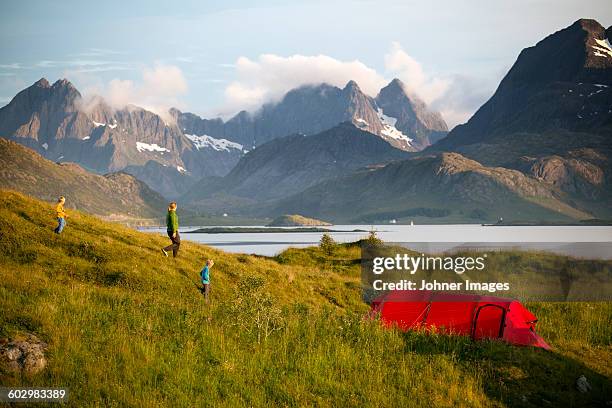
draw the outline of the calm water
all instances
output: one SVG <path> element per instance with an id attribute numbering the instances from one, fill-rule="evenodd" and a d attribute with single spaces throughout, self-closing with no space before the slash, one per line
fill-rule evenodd
<path id="1" fill-rule="evenodd" d="M 375 229 L 379 237 L 386 242 L 405 242 L 416 243 L 410 247 L 426 251 L 442 251 L 458 246 L 489 246 L 496 247 L 503 243 L 510 243 L 503 246 L 518 247 L 525 249 L 543 249 L 565 254 L 589 258 L 599 258 L 612 259 L 612 227 L 608 226 L 503 226 L 487 227 L 479 225 L 336 225 L 328 228 L 342 231 L 329 234 L 338 242 L 352 242 L 368 236 L 368 232 L 351 232 L 356 229 L 369 231 Z M 305 247 L 319 244 L 322 233 L 235 233 L 213 234 L 188 234 L 184 232 L 206 227 L 188 226 L 179 228 L 183 239 L 210 245 L 228 252 L 255 254 L 272 256 L 289 247 Z M 166 235 L 165 229 L 144 229 L 148 232 Z"/>

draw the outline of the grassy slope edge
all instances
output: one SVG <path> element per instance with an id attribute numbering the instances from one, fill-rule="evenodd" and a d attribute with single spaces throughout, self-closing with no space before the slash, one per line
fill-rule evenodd
<path id="1" fill-rule="evenodd" d="M 34 333 L 50 343 L 48 368 L 32 378 L 0 373 L 1 385 L 37 385 L 70 387 L 70 406 L 320 406 L 593 406 L 612 400 L 611 304 L 529 304 L 541 321 L 541 333 L 556 349 L 552 353 L 493 342 L 472 343 L 468 338 L 384 330 L 375 322 L 362 319 L 367 307 L 360 302 L 358 248 L 355 244 L 338 245 L 330 257 L 317 248 L 290 249 L 275 258 L 229 254 L 184 240 L 180 259 L 162 258 L 158 248 L 167 243 L 163 237 L 142 233 L 74 211 L 64 235 L 54 236 L 50 205 L 17 193 L 1 191 L 0 200 L 0 337 Z M 205 258 L 214 257 L 212 303 L 206 306 L 194 283 Z M 579 394 L 573 382 L 584 374 L 594 388 L 589 394 Z"/>

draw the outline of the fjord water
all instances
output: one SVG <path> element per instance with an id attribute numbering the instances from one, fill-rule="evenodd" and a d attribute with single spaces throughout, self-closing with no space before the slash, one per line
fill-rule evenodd
<path id="1" fill-rule="evenodd" d="M 587 258 L 612 259 L 612 226 L 483 226 L 474 224 L 442 225 L 388 225 L 335 225 L 327 228 L 337 231 L 329 234 L 338 242 L 353 242 L 368 236 L 368 231 L 375 230 L 379 238 L 386 242 L 411 243 L 411 248 L 427 252 L 445 251 L 457 246 L 475 246 L 508 247 L 532 250 L 546 250 L 568 255 Z M 209 245 L 228 252 L 272 256 L 290 247 L 305 247 L 319 244 L 322 232 L 252 233 L 221 233 L 217 234 L 197 233 L 186 233 L 197 229 L 210 227 L 186 226 L 180 228 L 182 239 Z M 156 229 L 146 231 L 165 235 L 165 229 Z M 354 230 L 363 230 L 366 232 L 354 232 Z"/>

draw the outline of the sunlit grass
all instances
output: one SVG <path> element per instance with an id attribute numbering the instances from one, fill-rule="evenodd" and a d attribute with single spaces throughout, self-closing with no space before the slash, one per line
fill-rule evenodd
<path id="1" fill-rule="evenodd" d="M 498 342 L 473 343 L 469 338 L 383 329 L 376 321 L 363 319 L 368 307 L 362 303 L 359 282 L 359 247 L 352 244 L 338 245 L 330 255 L 317 248 L 291 249 L 274 258 L 229 254 L 184 240 L 179 259 L 163 258 L 158 248 L 167 244 L 165 237 L 141 233 L 74 212 L 63 235 L 55 236 L 51 207 L 17 194 L 3 192 L 0 203 L 0 337 L 28 332 L 38 335 L 50 344 L 48 369 L 31 378 L 0 373 L 1 384 L 70 387 L 70 406 L 143 406 L 150 407 L 225 406 L 394 406 L 401 407 L 424 406 L 588 406 L 610 401 L 612 307 L 606 303 L 580 304 L 528 304 L 540 319 L 540 333 L 554 347 L 554 352 L 509 346 Z M 206 258 L 216 259 L 212 274 L 212 303 L 206 306 L 194 283 Z M 589 394 L 578 394 L 573 383 L 583 373 L 594 388 Z M 262 337 L 266 321 L 253 319 L 256 312 L 275 317 L 273 332 Z"/>

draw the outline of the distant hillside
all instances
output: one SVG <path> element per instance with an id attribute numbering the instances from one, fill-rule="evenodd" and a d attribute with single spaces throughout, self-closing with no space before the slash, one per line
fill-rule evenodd
<path id="1" fill-rule="evenodd" d="M 191 189 L 182 200 L 190 205 L 209 210 L 234 212 L 238 209 L 259 205 L 264 202 L 282 198 L 299 192 L 324 180 L 349 174 L 356 170 L 367 166 L 384 164 L 391 161 L 409 157 L 409 153 L 395 148 L 374 134 L 361 130 L 350 123 L 344 123 L 316 135 L 308 136 L 301 134 L 275 139 L 246 154 L 226 177 L 216 179 L 205 178 Z"/>
<path id="2" fill-rule="evenodd" d="M 273 227 L 285 226 L 289 227 L 294 226 L 328 226 L 332 224 L 317 219 L 305 217 L 297 214 L 290 215 L 285 215 L 277 217 L 267 225 Z"/>
<path id="3" fill-rule="evenodd" d="M 111 219 L 126 221 L 136 221 L 136 219 L 161 217 L 166 207 L 166 200 L 144 183 L 125 173 L 112 173 L 103 176 L 91 173 L 73 163 L 53 163 L 32 150 L 10 141 L 0 138 L 0 188 L 16 190 L 49 202 L 54 202 L 61 194 L 67 198 L 66 208 L 74 208 Z"/>
<path id="4" fill-rule="evenodd" d="M 328 219 L 338 222 L 385 222 L 391 219 L 407 219 L 424 218 L 434 223 L 496 221 L 500 216 L 507 220 L 547 220 L 566 221 L 578 219 L 593 218 L 588 214 L 572 207 L 559 200 L 564 195 L 557 189 L 515 170 L 496 167 L 488 167 L 455 153 L 446 153 L 438 155 L 409 159 L 392 163 L 380 169 L 364 171 L 335 180 L 323 182 L 298 194 L 283 200 L 268 210 L 272 213 L 299 213 L 307 216 Z"/>

